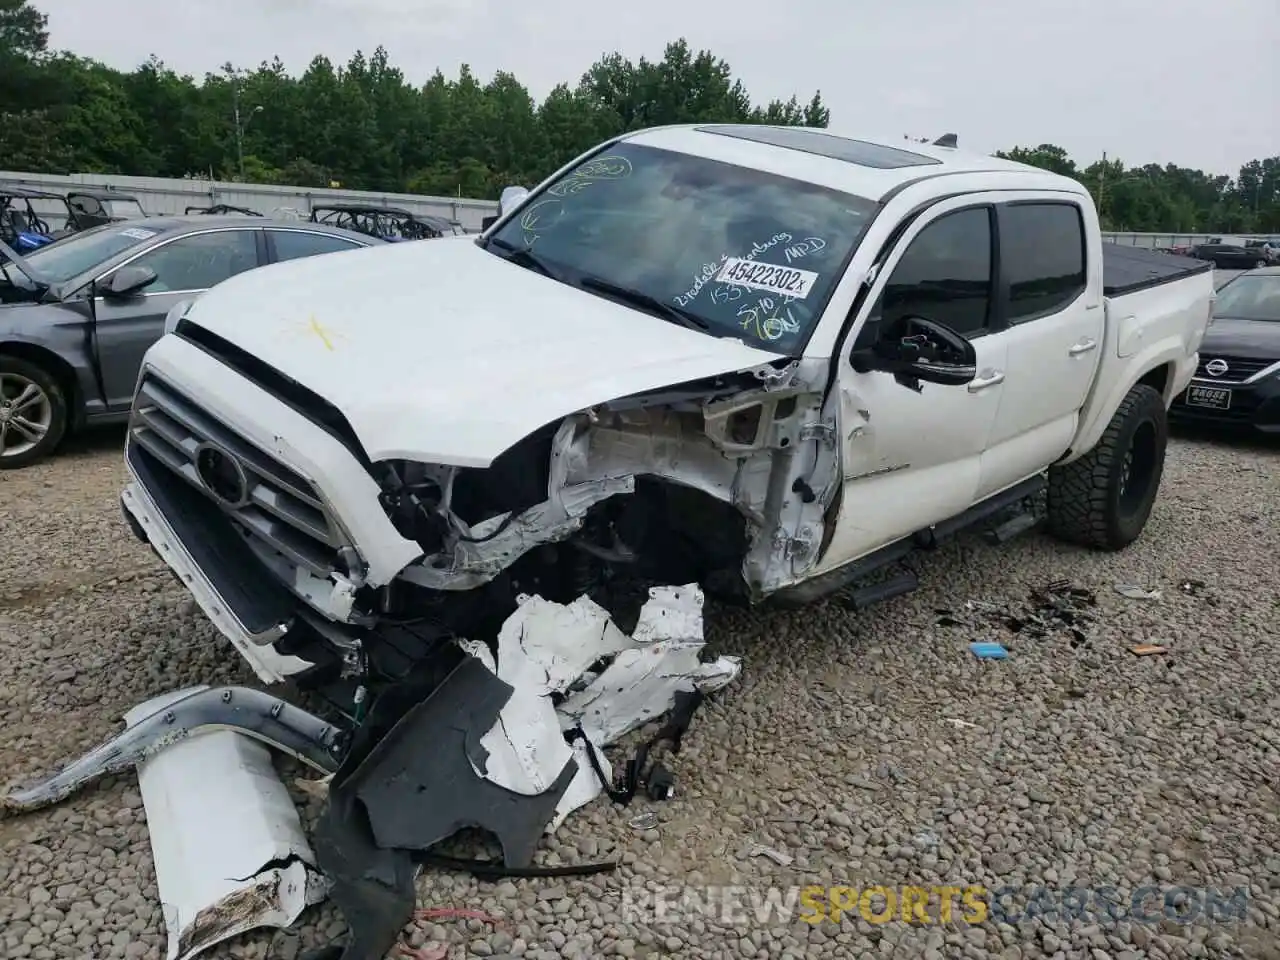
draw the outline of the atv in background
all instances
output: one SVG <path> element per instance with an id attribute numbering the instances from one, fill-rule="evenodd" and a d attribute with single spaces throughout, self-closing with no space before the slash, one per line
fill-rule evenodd
<path id="1" fill-rule="evenodd" d="M 207 207 L 192 206 L 185 208 L 184 215 L 208 215 L 217 216 L 240 215 L 254 217 L 260 217 L 264 215 L 252 209 L 225 204 L 217 204 Z"/>
<path id="2" fill-rule="evenodd" d="M 311 221 L 356 231 L 392 242 L 438 238 L 448 235 L 455 235 L 461 231 L 461 225 L 440 217 L 420 216 L 402 208 L 352 204 L 314 205 L 310 217 Z"/>
<path id="3" fill-rule="evenodd" d="M 108 190 L 87 189 L 68 192 L 66 201 L 72 212 L 76 229 L 83 229 L 108 223 L 138 218 L 144 218 L 148 216 L 136 197 Z"/>
<path id="4" fill-rule="evenodd" d="M 418 218 L 419 220 L 433 226 L 440 231 L 442 236 L 455 235 L 465 235 L 467 232 L 460 221 L 429 215 L 423 215 Z"/>
<path id="5" fill-rule="evenodd" d="M 37 249 L 76 230 L 72 212 L 65 197 L 60 194 L 15 186 L 0 185 L 0 239 L 21 254 Z"/>

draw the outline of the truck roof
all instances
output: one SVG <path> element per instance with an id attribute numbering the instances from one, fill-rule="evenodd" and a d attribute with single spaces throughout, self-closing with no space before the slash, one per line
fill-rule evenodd
<path id="1" fill-rule="evenodd" d="M 959 173 L 1012 173 L 1029 176 L 1027 189 L 1053 189 L 1084 193 L 1084 187 L 1074 180 L 1025 164 L 950 147 L 884 138 L 854 137 L 824 128 L 786 127 L 749 124 L 718 124 L 710 123 L 648 128 L 625 136 L 629 142 L 696 155 L 804 180 L 877 201 L 908 184 L 929 177 Z"/>

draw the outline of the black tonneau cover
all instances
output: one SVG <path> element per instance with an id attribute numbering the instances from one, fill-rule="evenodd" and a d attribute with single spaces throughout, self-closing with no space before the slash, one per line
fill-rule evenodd
<path id="1" fill-rule="evenodd" d="M 1106 296 L 1117 296 L 1160 285 L 1213 269 L 1212 262 L 1158 252 L 1147 248 L 1104 242 L 1102 246 L 1104 291 Z"/>

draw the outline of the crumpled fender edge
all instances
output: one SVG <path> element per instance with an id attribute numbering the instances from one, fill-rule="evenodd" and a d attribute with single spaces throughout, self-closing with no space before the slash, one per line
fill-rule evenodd
<path id="1" fill-rule="evenodd" d="M 213 688 L 200 686 L 183 691 L 181 698 L 149 715 L 40 782 L 13 790 L 0 797 L 0 818 L 32 811 L 60 802 L 94 780 L 136 766 L 173 744 L 209 730 L 236 731 L 273 747 L 326 774 L 336 771 L 345 744 L 341 730 L 304 710 L 256 689 L 232 686 Z"/>

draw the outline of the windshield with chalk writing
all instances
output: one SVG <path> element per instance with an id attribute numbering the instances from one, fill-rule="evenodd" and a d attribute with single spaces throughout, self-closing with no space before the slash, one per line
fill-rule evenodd
<path id="1" fill-rule="evenodd" d="M 588 160 L 530 198 L 485 244 L 492 253 L 560 280 L 721 337 L 732 337 L 784 355 L 802 345 L 819 317 L 876 206 L 871 200 L 779 175 L 681 153 L 623 142 Z"/>

